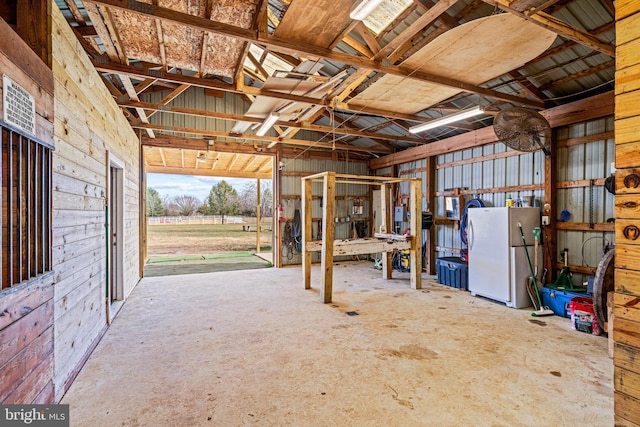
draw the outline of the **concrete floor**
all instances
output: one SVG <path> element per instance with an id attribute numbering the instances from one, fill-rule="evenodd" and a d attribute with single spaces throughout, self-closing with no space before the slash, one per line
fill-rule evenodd
<path id="1" fill-rule="evenodd" d="M 335 267 L 333 304 L 320 304 L 318 291 L 319 267 L 314 267 L 313 290 L 303 290 L 300 268 L 269 269 L 146 278 L 138 285 L 61 403 L 70 404 L 71 426 L 564 426 L 613 426 L 613 364 L 607 356 L 607 339 L 571 331 L 569 319 L 557 317 L 531 318 L 529 310 L 516 310 L 425 279 L 423 291 L 410 290 L 407 275 L 393 272 L 399 279 L 383 281 L 370 262 L 342 263 Z"/>
<path id="2" fill-rule="evenodd" d="M 271 268 L 272 262 L 257 254 L 253 255 L 249 254 L 241 254 L 244 256 L 236 257 L 206 258 L 191 260 L 168 261 L 149 263 L 144 266 L 144 277 L 151 277 L 186 274 L 204 273 L 265 268 Z"/>

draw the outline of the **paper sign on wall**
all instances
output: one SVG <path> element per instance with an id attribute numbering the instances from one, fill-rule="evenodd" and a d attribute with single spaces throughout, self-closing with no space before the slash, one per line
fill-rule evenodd
<path id="1" fill-rule="evenodd" d="M 36 120 L 35 107 L 35 102 L 34 97 L 21 86 L 3 74 L 3 120 L 7 123 L 35 136 L 35 124 Z"/>

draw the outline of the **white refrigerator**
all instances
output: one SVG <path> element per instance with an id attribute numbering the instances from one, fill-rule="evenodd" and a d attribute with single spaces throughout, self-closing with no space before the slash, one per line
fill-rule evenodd
<path id="1" fill-rule="evenodd" d="M 528 279 L 531 275 L 522 238 L 518 226 L 521 222 L 531 262 L 535 267 L 533 227 L 540 227 L 540 208 L 490 207 L 483 208 L 469 208 L 468 213 L 468 222 L 467 226 L 469 289 L 470 293 L 505 303 L 508 307 L 519 308 L 532 306 L 526 287 Z M 541 272 L 542 260 L 542 245 L 538 249 L 538 271 Z"/>

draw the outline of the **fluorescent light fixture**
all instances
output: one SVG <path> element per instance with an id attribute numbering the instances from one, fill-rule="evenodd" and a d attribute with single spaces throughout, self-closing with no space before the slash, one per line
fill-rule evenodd
<path id="1" fill-rule="evenodd" d="M 414 126 L 409 129 L 410 133 L 417 133 L 449 124 L 465 119 L 473 117 L 484 113 L 484 109 L 479 106 L 473 108 L 461 111 L 461 112 L 449 115 L 429 122 Z"/>
<path id="2" fill-rule="evenodd" d="M 350 12 L 350 18 L 354 20 L 362 21 L 368 17 L 384 0 L 361 0 L 359 4 Z"/>
<path id="3" fill-rule="evenodd" d="M 280 115 L 277 113 L 273 112 L 271 113 L 270 113 L 256 132 L 257 137 L 258 136 L 264 136 L 266 133 L 275 123 L 279 119 Z"/>

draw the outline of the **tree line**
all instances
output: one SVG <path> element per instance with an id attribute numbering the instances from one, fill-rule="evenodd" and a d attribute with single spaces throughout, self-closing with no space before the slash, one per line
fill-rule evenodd
<path id="1" fill-rule="evenodd" d="M 219 215 L 223 218 L 231 215 L 256 216 L 257 200 L 257 182 L 248 182 L 239 193 L 230 185 L 223 180 L 212 186 L 208 196 L 202 201 L 191 195 L 183 195 L 171 197 L 161 197 L 158 191 L 153 188 L 147 188 L 146 213 L 148 217 L 167 216 Z M 261 182 L 260 199 L 261 217 L 271 216 L 273 212 L 273 196 L 270 182 Z"/>

